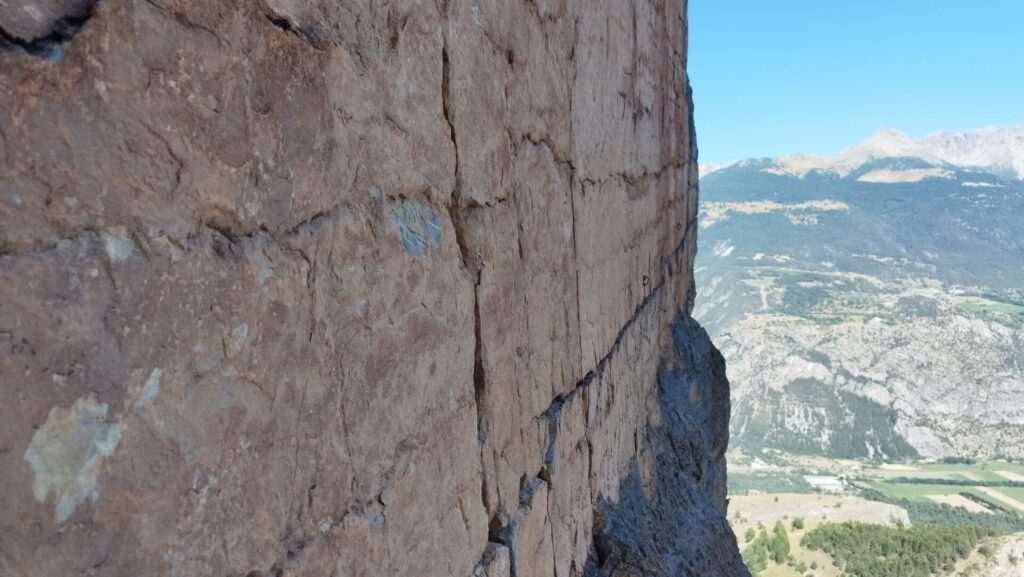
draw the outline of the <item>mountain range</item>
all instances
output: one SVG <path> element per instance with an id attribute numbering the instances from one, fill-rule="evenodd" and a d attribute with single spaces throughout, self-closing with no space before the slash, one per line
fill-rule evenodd
<path id="1" fill-rule="evenodd" d="M 957 170 L 978 171 L 1012 179 L 1024 179 L 1024 125 L 1005 128 L 989 127 L 967 132 L 942 131 L 917 140 L 910 139 L 901 131 L 891 128 L 882 128 L 869 138 L 831 157 L 820 157 L 803 154 L 793 154 L 774 159 L 764 170 L 803 178 L 811 173 L 830 174 L 845 178 L 873 161 L 902 158 L 914 159 L 929 164 L 928 168 L 906 168 L 892 172 L 884 170 L 857 174 L 856 178 L 862 182 L 915 182 L 930 178 L 950 178 Z M 731 165 L 701 165 L 701 175 L 704 176 Z"/>
<path id="2" fill-rule="evenodd" d="M 960 134 L 943 132 L 915 141 L 889 128 L 831 158 L 802 155 L 746 160 L 702 173 L 696 315 L 723 349 L 733 390 L 732 440 L 745 451 L 775 450 L 834 457 L 893 460 L 950 456 L 1024 456 L 1024 136 L 1024 127 L 983 129 Z"/>

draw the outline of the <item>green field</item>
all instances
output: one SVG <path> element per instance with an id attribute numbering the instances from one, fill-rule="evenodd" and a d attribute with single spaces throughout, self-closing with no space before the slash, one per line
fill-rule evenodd
<path id="1" fill-rule="evenodd" d="M 914 479 L 943 479 L 963 481 L 992 482 L 999 482 L 1011 479 L 996 472 L 1007 472 L 1024 477 L 1024 465 L 1017 463 L 1009 463 L 1001 461 L 996 462 L 968 464 L 924 463 L 915 464 L 905 469 L 895 469 L 873 468 L 865 469 L 864 473 L 866 477 L 877 479 L 909 478 Z"/>
<path id="2" fill-rule="evenodd" d="M 884 482 L 860 482 L 856 485 L 877 491 L 895 499 L 906 499 L 910 501 L 932 503 L 937 501 L 932 497 L 944 497 L 969 493 L 985 501 L 996 501 L 976 487 L 960 485 L 921 484 L 911 484 Z M 1007 491 L 1011 490 L 1001 486 L 998 491 L 1012 497 Z"/>
<path id="3" fill-rule="evenodd" d="M 745 279 L 744 278 L 743 283 L 751 287 L 756 288 L 766 288 L 771 287 L 775 284 L 776 278 L 772 277 L 765 277 L 761 278 Z"/>
<path id="4" fill-rule="evenodd" d="M 996 489 L 997 491 L 1020 502 L 1024 503 L 1024 487 L 1000 487 Z M 1024 515 L 1024 510 L 1020 512 Z"/>
<path id="5" fill-rule="evenodd" d="M 729 487 L 732 494 L 745 494 L 752 490 L 769 493 L 813 493 L 817 490 L 804 480 L 804 475 L 843 475 L 851 479 L 859 479 L 862 485 L 888 484 L 907 485 L 889 492 L 904 492 L 909 497 L 915 493 L 925 495 L 947 493 L 953 488 L 959 489 L 957 493 L 973 485 L 997 488 L 1013 498 L 1024 501 L 1024 486 L 1009 486 L 1015 484 L 1024 484 L 1024 463 L 1001 461 L 970 463 L 918 462 L 896 465 L 865 465 L 855 471 L 837 461 L 824 459 L 817 463 L 808 460 L 790 461 L 791 457 L 781 452 L 773 461 L 771 452 L 759 456 L 779 468 L 774 470 L 752 471 L 747 468 L 750 459 L 741 455 L 738 448 L 736 454 L 730 456 Z"/>
<path id="6" fill-rule="evenodd" d="M 807 494 L 816 492 L 814 487 L 805 481 L 802 475 L 777 473 L 772 474 L 764 473 L 759 474 L 741 473 L 730 473 L 728 480 L 730 492 L 734 494 L 746 494 L 750 492 L 775 493 L 796 493 Z"/>
<path id="7" fill-rule="evenodd" d="M 861 551 L 863 536 L 885 531 L 903 538 L 884 541 L 902 543 L 914 535 L 928 537 L 910 545 L 915 551 L 939 537 L 953 535 L 958 541 L 957 531 L 975 531 L 986 539 L 996 535 L 1024 534 L 1024 464 L 999 460 L 975 463 L 945 462 L 918 462 L 898 464 L 859 463 L 854 461 L 804 457 L 782 453 L 770 453 L 772 463 L 758 471 L 748 468 L 755 460 L 735 452 L 743 464 L 730 477 L 730 522 L 739 538 L 745 561 L 759 571 L 759 577 L 800 577 L 844 574 L 840 567 L 853 568 L 865 576 L 864 569 L 875 564 L 876 549 Z M 772 560 L 770 546 L 767 561 L 748 551 L 757 541 L 745 541 L 748 530 L 760 533 L 762 526 L 770 532 L 778 519 L 788 524 L 797 516 L 807 522 L 807 531 L 798 532 L 787 524 L 790 535 L 790 550 L 784 561 Z M 851 542 L 831 542 L 815 547 L 805 546 L 801 538 L 812 530 L 839 531 L 837 523 L 855 522 L 848 530 L 857 534 Z M 942 562 L 942 575 L 964 575 L 964 569 L 969 563 L 980 567 L 991 561 L 988 554 L 975 550 L 968 556 L 961 546 L 956 560 L 949 558 Z M 825 475 L 847 480 L 846 489 L 839 493 L 807 495 L 816 490 L 803 475 Z M 864 529 L 856 524 L 893 525 L 902 515 L 910 524 Z M 824 545 L 837 549 L 840 560 L 835 563 Z M 890 566 L 877 575 L 890 575 Z M 812 561 L 818 567 L 810 571 Z"/>
<path id="8" fill-rule="evenodd" d="M 1009 315 L 1024 315 L 1024 306 L 978 298 L 960 303 L 961 308 L 969 312 L 982 313 L 989 313 Z"/>
<path id="9" fill-rule="evenodd" d="M 864 469 L 862 480 L 856 484 L 865 489 L 873 490 L 893 499 L 906 499 L 913 502 L 951 502 L 958 496 L 972 495 L 983 503 L 994 503 L 1001 507 L 1024 515 L 1024 487 L 1007 485 L 1024 482 L 1024 465 L 1002 461 L 983 463 L 921 463 L 905 466 L 893 466 Z M 1003 495 L 1009 499 L 1000 499 L 998 495 Z M 951 481 L 947 485 L 940 481 Z"/>
<path id="10" fill-rule="evenodd" d="M 985 463 L 960 464 L 952 463 L 919 463 L 912 465 L 892 465 L 865 469 L 854 485 L 865 496 L 902 506 L 909 511 L 912 521 L 934 524 L 957 523 L 981 525 L 1000 532 L 1020 531 L 1024 526 L 1024 466 L 1018 463 L 996 461 Z"/>

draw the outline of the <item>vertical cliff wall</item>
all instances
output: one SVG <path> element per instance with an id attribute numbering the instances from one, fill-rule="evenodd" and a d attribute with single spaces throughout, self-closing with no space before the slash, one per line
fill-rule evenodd
<path id="1" fill-rule="evenodd" d="M 34 0 L 0 5 L 0 575 L 314 576 L 439 575 L 744 575 L 723 517 L 729 395 L 721 358 L 688 315 L 693 298 L 697 166 L 687 77 L 685 0 L 527 1 Z"/>

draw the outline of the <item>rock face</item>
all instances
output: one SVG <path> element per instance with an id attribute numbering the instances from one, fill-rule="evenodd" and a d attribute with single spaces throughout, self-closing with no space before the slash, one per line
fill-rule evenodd
<path id="1" fill-rule="evenodd" d="M 0 574 L 13 576 L 114 575 L 322 576 L 429 575 L 746 575 L 723 517 L 729 400 L 721 357 L 689 316 L 696 240 L 697 170 L 686 62 L 685 1 L 371 3 L 343 1 L 40 0 L 0 3 L 0 480 Z"/>

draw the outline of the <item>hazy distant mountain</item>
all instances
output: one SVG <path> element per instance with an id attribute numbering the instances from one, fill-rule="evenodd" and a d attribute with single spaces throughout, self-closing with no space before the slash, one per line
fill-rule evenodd
<path id="1" fill-rule="evenodd" d="M 800 156 L 742 161 L 709 173 L 701 179 L 701 223 L 697 269 L 698 293 L 696 314 L 722 348 L 733 385 L 733 442 L 746 449 L 775 448 L 802 453 L 849 457 L 888 457 L 1003 454 L 1024 457 L 1024 180 L 1024 128 L 981 130 L 959 135 L 942 133 L 915 142 L 890 129 L 828 159 Z"/>
<path id="2" fill-rule="evenodd" d="M 873 161 L 889 159 L 916 159 L 928 165 L 924 168 L 907 168 L 895 171 L 887 169 L 859 174 L 857 178 L 863 182 L 914 182 L 930 178 L 950 178 L 954 169 L 978 170 L 1017 180 L 1024 179 L 1024 125 L 1006 128 L 991 127 L 962 133 L 944 131 L 914 141 L 898 130 L 883 128 L 866 140 L 832 157 L 818 157 L 802 154 L 795 154 L 773 159 L 762 169 L 770 173 L 785 174 L 802 178 L 814 172 L 846 177 Z M 701 177 L 706 176 L 729 165 L 701 164 Z"/>

